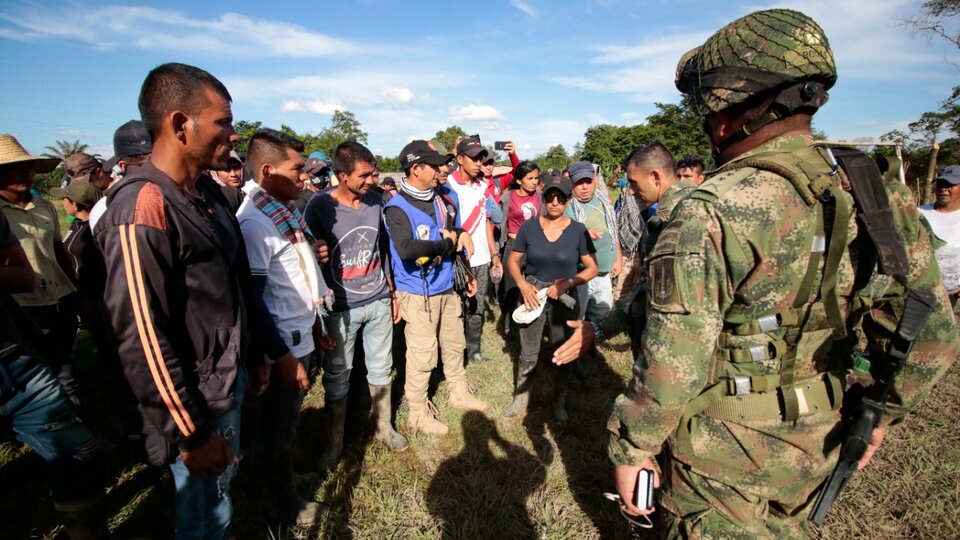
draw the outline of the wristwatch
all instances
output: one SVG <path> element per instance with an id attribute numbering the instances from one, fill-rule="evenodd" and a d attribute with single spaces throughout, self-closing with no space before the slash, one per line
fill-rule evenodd
<path id="1" fill-rule="evenodd" d="M 571 278 L 567 278 L 566 282 L 567 280 L 568 289 L 574 288 L 574 278 L 570 277 Z"/>

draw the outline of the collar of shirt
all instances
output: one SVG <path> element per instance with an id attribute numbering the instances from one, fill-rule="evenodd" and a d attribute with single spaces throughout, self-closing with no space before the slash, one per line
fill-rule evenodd
<path id="1" fill-rule="evenodd" d="M 467 182 L 461 173 L 461 169 L 459 168 L 455 170 L 449 175 L 459 184 L 462 185 L 467 185 Z M 469 183 L 474 186 L 482 184 L 481 183 L 479 176 L 474 180 Z"/>

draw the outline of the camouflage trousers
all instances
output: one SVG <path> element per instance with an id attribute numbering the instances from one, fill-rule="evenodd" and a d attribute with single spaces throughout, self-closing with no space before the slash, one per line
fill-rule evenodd
<path id="1" fill-rule="evenodd" d="M 796 426 L 786 423 L 749 426 L 702 418 L 694 420 L 695 431 L 700 433 L 695 442 L 713 441 L 709 450 L 698 444 L 699 456 L 675 458 L 672 445 L 666 458 L 663 488 L 660 498 L 664 512 L 666 538 L 778 538 L 807 538 L 807 517 L 821 485 L 836 463 L 836 453 L 823 447 L 831 427 L 835 426 L 836 416 L 833 412 L 800 419 Z M 795 444 L 808 437 L 804 443 Z"/>

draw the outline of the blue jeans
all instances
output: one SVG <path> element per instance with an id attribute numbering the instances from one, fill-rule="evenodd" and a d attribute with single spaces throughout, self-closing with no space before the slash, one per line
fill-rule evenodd
<path id="1" fill-rule="evenodd" d="M 608 273 L 604 275 L 595 277 L 585 284 L 577 288 L 578 301 L 580 305 L 579 319 L 585 319 L 595 321 L 601 321 L 610 311 L 614 307 L 611 277 Z"/>
<path id="2" fill-rule="evenodd" d="M 232 514 L 232 505 L 229 491 L 231 482 L 237 471 L 237 463 L 230 464 L 223 473 L 216 477 L 201 478 L 192 476 L 182 460 L 180 455 L 170 466 L 176 489 L 174 505 L 175 517 L 175 539 L 222 539 L 227 537 Z M 221 416 L 209 420 L 212 429 L 219 433 L 229 445 L 232 452 L 239 458 L 240 442 L 240 407 L 245 389 L 247 375 L 242 365 L 238 374 L 235 391 L 236 405 L 231 411 Z"/>
<path id="3" fill-rule="evenodd" d="M 327 318 L 328 330 L 336 345 L 336 349 L 324 353 L 324 363 L 323 384 L 325 392 L 325 402 L 333 402 L 345 397 L 348 393 L 357 335 L 363 327 L 363 343 L 368 384 L 378 386 L 383 386 L 391 383 L 393 324 L 391 301 L 388 297 L 377 301 L 342 312 L 330 313 Z"/>
<path id="4" fill-rule="evenodd" d="M 54 497 L 57 502 L 83 501 L 100 495 L 102 490 L 99 478 L 94 436 L 82 422 L 75 407 L 69 400 L 51 371 L 29 349 L 25 349 L 17 359 L 0 364 L 0 415 L 12 419 L 12 427 L 18 440 L 28 445 L 50 464 L 54 488 Z"/>

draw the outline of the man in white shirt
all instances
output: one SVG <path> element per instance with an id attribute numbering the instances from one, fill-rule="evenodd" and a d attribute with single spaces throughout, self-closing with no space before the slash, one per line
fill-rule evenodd
<path id="1" fill-rule="evenodd" d="M 930 225 L 935 235 L 945 243 L 935 250 L 935 256 L 940 267 L 942 279 L 954 306 L 960 291 L 960 165 L 953 165 L 944 168 L 935 181 L 936 203 L 919 206 L 919 209 Z"/>
<path id="2" fill-rule="evenodd" d="M 480 347 L 483 323 L 484 303 L 489 282 L 490 267 L 502 269 L 502 263 L 494 241 L 492 225 L 487 218 L 486 201 L 488 195 L 489 181 L 480 174 L 481 166 L 488 153 L 477 138 L 467 136 L 456 145 L 456 158 L 459 168 L 451 174 L 448 187 L 454 191 L 458 197 L 462 228 L 471 235 L 474 247 L 474 252 L 469 261 L 472 271 L 478 282 L 478 293 L 467 300 L 467 308 L 464 313 L 467 361 L 478 363 L 487 360 L 482 356 Z"/>
<path id="3" fill-rule="evenodd" d="M 272 518 L 304 525 L 314 523 L 326 509 L 323 505 L 302 500 L 295 490 L 290 451 L 295 434 L 304 392 L 310 387 L 308 373 L 310 358 L 315 348 L 314 337 L 320 326 L 318 314 L 327 291 L 314 251 L 315 240 L 299 212 L 292 204 L 304 186 L 299 176 L 304 164 L 302 143 L 286 134 L 271 129 L 259 129 L 249 143 L 248 162 L 253 178 L 243 188 L 247 195 L 236 212 L 248 256 L 260 317 L 261 331 L 270 373 L 270 384 L 263 398 L 258 441 L 258 452 L 268 510 Z"/>

